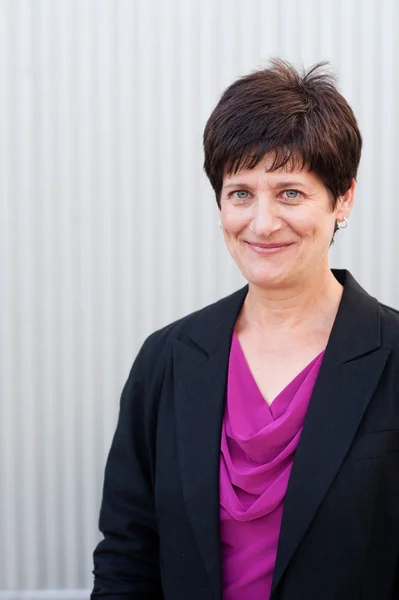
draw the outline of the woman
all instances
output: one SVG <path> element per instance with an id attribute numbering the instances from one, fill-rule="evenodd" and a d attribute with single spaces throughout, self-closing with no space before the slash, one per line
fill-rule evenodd
<path id="1" fill-rule="evenodd" d="M 356 175 L 361 152 L 361 136 L 352 110 L 319 65 L 302 76 L 288 64 L 276 59 L 268 68 L 239 79 L 226 90 L 208 121 L 204 135 L 205 167 L 220 209 L 220 224 L 228 249 L 249 284 L 245 288 L 151 335 L 139 352 L 122 395 L 119 420 L 106 467 L 100 527 L 105 537 L 95 551 L 95 584 L 92 597 L 107 600 L 163 599 L 168 600 L 391 600 L 399 597 L 399 314 L 368 295 L 347 271 L 330 271 L 327 253 L 336 229 L 346 227 L 354 199 Z"/>

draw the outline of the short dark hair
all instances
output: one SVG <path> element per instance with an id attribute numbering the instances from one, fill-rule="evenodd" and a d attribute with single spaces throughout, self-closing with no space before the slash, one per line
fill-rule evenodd
<path id="1" fill-rule="evenodd" d="M 206 124 L 203 139 L 205 159 L 204 168 L 216 195 L 217 202 L 220 208 L 220 197 L 225 173 L 232 174 L 243 168 L 254 168 L 267 153 L 274 157 L 269 170 L 273 171 L 288 164 L 313 171 L 319 176 L 331 194 L 334 208 L 338 197 L 346 192 L 356 176 L 361 154 L 362 140 L 355 116 L 349 104 L 337 89 L 335 77 L 325 70 L 326 62 L 319 63 L 301 74 L 288 62 L 276 58 L 271 60 L 268 68 L 256 71 L 237 80 L 226 89 Z"/>

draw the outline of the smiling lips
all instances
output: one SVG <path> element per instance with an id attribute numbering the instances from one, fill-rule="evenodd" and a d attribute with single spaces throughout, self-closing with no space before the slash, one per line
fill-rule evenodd
<path id="1" fill-rule="evenodd" d="M 260 254 L 273 254 L 283 250 L 287 248 L 293 244 L 291 243 L 282 243 L 266 244 L 246 242 L 254 251 Z"/>

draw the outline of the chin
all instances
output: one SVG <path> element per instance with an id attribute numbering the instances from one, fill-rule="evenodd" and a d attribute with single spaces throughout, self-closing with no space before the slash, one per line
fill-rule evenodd
<path id="1" fill-rule="evenodd" d="M 249 284 L 262 288 L 274 288 L 282 286 L 290 280 L 289 273 L 289 269 L 278 267 L 280 268 L 260 269 L 250 269 L 242 272 Z"/>

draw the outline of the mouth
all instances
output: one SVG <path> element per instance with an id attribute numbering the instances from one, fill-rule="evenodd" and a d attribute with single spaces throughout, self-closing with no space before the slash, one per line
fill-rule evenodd
<path id="1" fill-rule="evenodd" d="M 282 251 L 294 244 L 290 243 L 278 243 L 270 244 L 252 243 L 246 241 L 245 243 L 254 251 L 259 254 L 274 254 Z"/>

